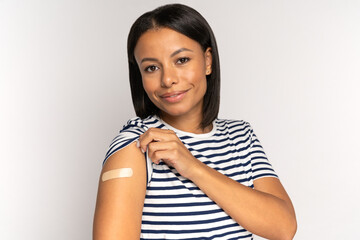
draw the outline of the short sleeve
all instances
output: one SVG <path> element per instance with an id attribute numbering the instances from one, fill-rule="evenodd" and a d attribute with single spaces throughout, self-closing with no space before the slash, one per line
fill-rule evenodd
<path id="1" fill-rule="evenodd" d="M 274 177 L 278 178 L 278 177 L 268 159 L 261 144 L 249 123 L 248 125 L 250 129 L 250 153 L 252 169 L 253 176 L 253 180 L 255 180 L 264 177 Z"/>
<path id="2" fill-rule="evenodd" d="M 103 166 L 105 163 L 109 158 L 111 156 L 116 152 L 122 149 L 139 139 L 140 135 L 144 133 L 144 132 L 148 130 L 148 128 L 143 122 L 140 118 L 137 117 L 129 120 L 126 125 L 125 124 L 119 133 L 112 141 L 106 153 L 105 158 L 103 162 Z M 145 154 L 145 158 L 147 163 L 146 165 L 147 169 L 147 181 L 150 182 L 152 173 L 152 161 L 148 158 L 147 154 Z"/>

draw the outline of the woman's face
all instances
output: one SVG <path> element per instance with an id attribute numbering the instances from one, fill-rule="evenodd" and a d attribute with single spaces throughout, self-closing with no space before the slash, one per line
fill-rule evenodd
<path id="1" fill-rule="evenodd" d="M 161 111 L 162 116 L 184 116 L 193 117 L 198 114 L 202 115 L 203 99 L 207 87 L 206 78 L 211 72 L 211 61 L 212 63 L 211 49 L 209 48 L 204 52 L 199 43 L 178 32 L 168 28 L 160 28 L 147 31 L 140 37 L 135 48 L 134 54 L 142 76 L 142 80 L 145 91 L 150 99 Z"/>

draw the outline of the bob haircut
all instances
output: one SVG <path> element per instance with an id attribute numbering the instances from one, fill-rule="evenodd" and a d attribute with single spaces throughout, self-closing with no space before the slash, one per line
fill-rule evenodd
<path id="1" fill-rule="evenodd" d="M 141 74 L 134 55 L 134 50 L 139 39 L 146 31 L 158 28 L 169 28 L 182 34 L 194 40 L 199 43 L 204 51 L 209 47 L 211 48 L 212 58 L 212 70 L 211 74 L 206 76 L 207 82 L 207 90 L 204 96 L 203 107 L 203 118 L 200 127 L 204 128 L 210 125 L 218 116 L 220 101 L 220 69 L 218 52 L 215 37 L 210 26 L 201 14 L 192 8 L 181 4 L 169 4 L 156 8 L 155 10 L 147 12 L 142 15 L 135 21 L 130 30 L 128 37 L 127 47 L 128 51 L 129 75 L 133 105 L 137 116 L 143 119 L 151 115 L 155 115 L 159 116 L 160 111 L 151 101 L 147 95 L 143 87 Z"/>

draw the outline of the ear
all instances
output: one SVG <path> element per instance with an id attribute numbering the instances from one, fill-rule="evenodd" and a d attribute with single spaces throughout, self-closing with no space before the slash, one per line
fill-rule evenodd
<path id="1" fill-rule="evenodd" d="M 210 47 L 208 47 L 205 51 L 205 59 L 206 71 L 206 75 L 210 75 L 212 72 L 212 52 Z"/>

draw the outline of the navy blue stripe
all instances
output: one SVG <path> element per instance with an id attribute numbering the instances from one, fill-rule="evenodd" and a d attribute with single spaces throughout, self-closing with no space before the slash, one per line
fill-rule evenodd
<path id="1" fill-rule="evenodd" d="M 204 211 L 183 212 L 147 212 L 143 212 L 143 215 L 150 216 L 190 216 L 205 215 L 212 214 L 216 213 L 223 212 L 223 210 L 219 208 L 219 209 L 210 210 Z"/>
<path id="2" fill-rule="evenodd" d="M 203 220 L 187 221 L 150 221 L 144 220 L 143 219 L 142 224 L 159 225 L 186 225 L 203 224 L 207 224 L 219 222 L 230 219 L 232 219 L 228 216 L 219 218 Z"/>
<path id="3" fill-rule="evenodd" d="M 145 153 L 144 156 L 145 163 L 146 169 L 146 185 L 148 189 L 148 183 L 149 183 L 151 179 L 149 179 L 149 171 L 147 161 L 147 153 Z"/>
<path id="4" fill-rule="evenodd" d="M 222 125 L 218 124 L 217 127 L 218 132 L 228 132 L 228 129 L 226 125 L 224 124 Z"/>
<path id="5" fill-rule="evenodd" d="M 168 173 L 172 173 L 171 169 L 170 168 L 168 169 L 155 169 L 154 167 L 153 172 L 155 173 L 164 174 Z M 163 165 L 162 163 L 161 165 Z"/>
<path id="6" fill-rule="evenodd" d="M 271 168 L 267 168 L 263 167 L 264 168 L 258 168 L 253 170 L 254 174 L 255 173 L 259 171 L 271 171 L 272 169 Z"/>
<path id="7" fill-rule="evenodd" d="M 194 137 L 188 136 L 181 136 L 178 138 L 182 141 L 186 141 L 185 140 L 193 138 Z"/>
<path id="8" fill-rule="evenodd" d="M 231 129 L 237 127 L 244 127 L 241 129 L 249 128 L 249 126 L 246 122 L 242 121 L 241 122 L 235 121 L 229 124 L 229 121 L 228 123 L 229 127 L 228 125 L 228 129 Z M 232 125 L 231 125 L 232 123 L 236 123 Z"/>
<path id="9" fill-rule="evenodd" d="M 232 231 L 227 233 L 221 234 L 216 234 L 209 237 L 189 238 L 187 238 L 181 237 L 181 240 L 212 240 L 229 235 L 237 233 L 241 234 L 240 233 L 245 231 L 247 231 L 242 229 L 240 230 Z M 253 240 L 252 235 L 253 234 L 248 234 L 248 235 L 233 237 L 235 238 L 231 238 L 228 240 L 235 240 L 247 238 L 251 237 L 251 240 Z M 164 240 L 164 238 L 151 238 L 151 240 Z M 140 238 L 140 240 L 150 240 L 148 239 Z"/>
<path id="10" fill-rule="evenodd" d="M 243 178 L 236 180 L 238 182 L 244 184 L 242 183 L 250 182 L 252 179 L 252 177 L 248 177 L 250 178 Z M 235 179 L 234 176 L 233 179 Z"/>
<path id="11" fill-rule="evenodd" d="M 255 167 L 258 166 L 256 165 L 269 166 L 271 168 L 272 168 L 271 164 L 267 161 L 267 158 L 263 158 L 265 157 L 261 158 L 262 159 L 266 160 L 266 163 L 265 161 L 263 162 L 255 162 L 252 164 L 254 168 Z M 255 159 L 257 158 L 252 158 Z"/>
<path id="12" fill-rule="evenodd" d="M 138 128 L 134 128 L 128 129 L 130 128 L 126 129 L 123 129 L 119 132 L 121 133 L 125 133 L 129 134 L 129 133 L 131 134 L 140 135 L 145 132 L 141 129 L 137 127 Z M 132 125 L 131 127 L 133 127 Z"/>
<path id="13" fill-rule="evenodd" d="M 230 240 L 235 240 L 247 238 L 251 237 L 251 240 L 253 240 L 252 235 L 253 237 L 253 234 L 249 234 L 247 235 L 242 236 L 238 237 L 228 239 Z"/>
<path id="14" fill-rule="evenodd" d="M 253 168 L 254 167 L 258 165 L 262 165 L 269 166 L 271 168 L 272 167 L 270 163 L 268 162 L 255 162 L 257 163 L 252 163 Z M 263 158 L 261 159 L 265 159 L 267 158 Z"/>
<path id="15" fill-rule="evenodd" d="M 267 163 L 268 160 L 266 156 L 253 156 L 255 157 L 251 157 L 253 161 L 254 160 L 260 159 L 267 160 L 259 163 L 256 164 L 267 164 L 268 162 Z"/>
<path id="16" fill-rule="evenodd" d="M 146 195 L 145 199 L 168 199 L 183 198 L 202 197 L 206 197 L 206 195 L 204 194 L 177 194 L 175 195 Z"/>
<path id="17" fill-rule="evenodd" d="M 156 233 L 175 234 L 179 234 L 196 233 L 200 233 L 204 232 L 206 233 L 211 231 L 222 230 L 227 228 L 239 226 L 239 225 L 235 223 L 233 224 L 232 224 L 221 226 L 211 228 L 203 229 L 185 230 L 167 230 L 163 229 L 159 230 L 152 230 L 144 229 L 140 231 L 143 233 Z"/>
<path id="18" fill-rule="evenodd" d="M 257 178 L 264 177 L 268 177 L 266 176 L 270 177 L 274 177 L 278 178 L 278 176 L 276 174 L 272 173 L 265 173 L 263 174 L 255 175 L 255 173 L 253 178 L 256 180 Z"/>
<path id="19" fill-rule="evenodd" d="M 242 229 L 238 230 L 227 232 L 226 233 L 213 235 L 211 239 L 213 239 L 228 236 L 226 235 L 231 235 L 237 233 L 241 234 L 242 232 L 246 232 L 246 230 L 245 229 Z M 252 236 L 252 234 L 248 234 L 248 235 L 233 237 L 235 238 L 231 238 L 228 240 L 233 239 L 231 240 L 240 239 L 247 238 Z"/>
<path id="20" fill-rule="evenodd" d="M 255 150 L 251 151 L 252 153 L 253 154 L 259 153 L 265 155 L 265 152 L 261 150 Z"/>
<path id="21" fill-rule="evenodd" d="M 242 174 L 246 174 L 252 171 L 250 170 L 246 171 L 242 171 L 231 173 L 226 173 L 225 175 L 231 178 L 234 178 L 236 176 L 241 176 Z M 245 178 L 242 180 L 247 181 L 250 179 Z"/>
<path id="22" fill-rule="evenodd" d="M 152 207 L 156 208 L 157 207 L 164 208 L 168 208 L 185 207 L 191 207 L 202 206 L 217 205 L 212 201 L 208 202 L 201 202 L 183 203 L 166 203 L 160 204 L 162 203 L 157 204 L 149 203 L 144 203 L 144 208 L 147 207 Z"/>
<path id="23" fill-rule="evenodd" d="M 259 148 L 263 149 L 263 147 L 259 144 L 253 144 L 252 148 Z M 256 142 L 261 143 L 259 141 Z"/>
<path id="24" fill-rule="evenodd" d="M 159 191 L 159 190 L 163 191 L 168 190 L 186 189 L 188 189 L 184 186 L 182 185 L 178 185 L 176 186 L 166 186 L 156 187 L 150 186 L 146 189 L 149 190 L 155 190 Z"/>

